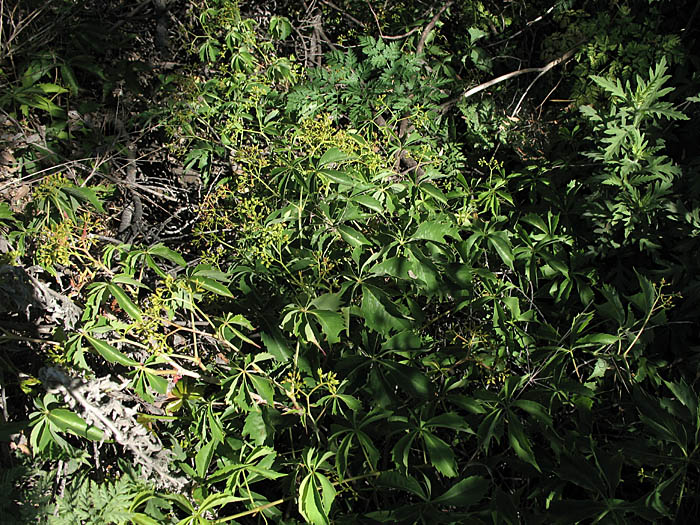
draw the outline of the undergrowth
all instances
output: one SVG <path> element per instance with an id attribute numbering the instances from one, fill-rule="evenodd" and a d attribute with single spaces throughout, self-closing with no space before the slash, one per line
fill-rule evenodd
<path id="1" fill-rule="evenodd" d="M 3 163 L 3 177 L 29 193 L 9 193 L 0 205 L 2 309 L 8 321 L 0 324 L 2 390 L 3 488 L 11 496 L 0 512 L 26 522 L 71 523 L 618 523 L 680 521 L 697 511 L 700 434 L 697 381 L 697 267 L 698 209 L 696 164 L 669 151 L 674 129 L 696 114 L 697 97 L 679 96 L 665 54 L 652 63 L 594 69 L 604 52 L 589 44 L 574 59 L 597 58 L 569 84 L 573 98 L 586 101 L 563 128 L 548 134 L 549 153 L 522 152 L 529 131 L 504 109 L 509 87 L 501 83 L 477 100 L 464 96 L 467 76 L 496 74 L 486 45 L 498 16 L 482 1 L 424 13 L 412 32 L 399 17 L 374 13 L 381 32 L 402 27 L 411 33 L 396 40 L 328 28 L 339 39 L 317 68 L 293 55 L 294 11 L 265 18 L 247 16 L 234 1 L 211 1 L 191 8 L 179 31 L 183 68 L 145 75 L 153 104 L 103 128 L 111 158 L 80 159 L 91 136 L 89 112 L 111 112 L 120 73 L 61 58 L 73 45 L 54 41 L 54 55 L 22 55 L 24 66 L 4 55 L 1 105 L 6 124 L 43 133 L 43 142 L 6 142 L 14 163 Z M 157 124 L 159 147 L 195 185 L 171 194 L 147 179 L 132 178 L 145 128 Z M 148 233 L 143 207 L 165 210 L 177 193 L 197 201 L 174 214 L 183 226 L 171 236 Z M 443 36 L 468 17 L 473 21 L 459 55 Z M 566 35 L 576 17 L 590 18 L 564 3 L 556 8 Z M 101 79 L 104 99 L 85 87 L 91 74 Z M 540 43 L 549 50 L 563 34 L 552 27 Z M 511 11 L 502 31 L 528 19 Z M 50 8 L 73 21 L 70 2 Z M 359 2 L 349 2 L 346 15 L 361 17 Z M 669 57 L 678 62 L 678 40 L 669 40 Z M 126 85 L 117 100 L 138 102 Z M 621 7 L 619 24 L 633 15 Z M 636 76 L 619 74 L 636 65 Z M 569 51 L 565 38 L 555 52 Z M 357 48 L 341 44 L 356 37 Z"/>

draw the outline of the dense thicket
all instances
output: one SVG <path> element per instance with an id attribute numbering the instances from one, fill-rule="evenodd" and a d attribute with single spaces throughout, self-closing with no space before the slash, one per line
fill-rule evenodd
<path id="1" fill-rule="evenodd" d="M 0 514 L 26 523 L 585 523 L 692 522 L 700 512 L 699 322 L 700 270 L 698 7 L 695 2 L 652 0 L 526 2 L 391 0 L 191 1 L 10 0 L 0 3 L 0 388 L 2 460 Z"/>

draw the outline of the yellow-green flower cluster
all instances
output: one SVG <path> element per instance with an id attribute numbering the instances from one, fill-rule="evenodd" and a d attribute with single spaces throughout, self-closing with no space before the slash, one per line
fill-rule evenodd
<path id="1" fill-rule="evenodd" d="M 44 224 L 39 232 L 36 256 L 37 262 L 43 267 L 50 271 L 54 271 L 54 264 L 66 266 L 70 265 L 70 260 L 72 244 L 72 236 L 75 225 L 71 220 L 65 220 L 61 222 L 53 224 Z"/>
<path id="2" fill-rule="evenodd" d="M 64 187 L 73 184 L 61 173 L 56 173 L 46 176 L 34 191 L 34 198 L 37 199 L 49 198 L 55 196 L 58 190 Z"/>
<path id="3" fill-rule="evenodd" d="M 150 350 L 154 353 L 167 353 L 173 351 L 167 340 L 167 336 L 163 330 L 163 319 L 168 317 L 167 309 L 167 302 L 163 295 L 169 292 L 169 282 L 164 286 L 159 286 L 147 301 L 147 305 L 144 309 L 141 321 L 135 321 L 131 328 L 134 333 L 138 334 L 140 340 L 147 343 Z"/>
<path id="4" fill-rule="evenodd" d="M 328 114 L 319 115 L 314 119 L 309 119 L 302 121 L 295 135 L 300 150 L 312 155 L 323 152 L 331 147 L 335 147 L 346 153 L 358 153 L 359 144 L 350 137 L 346 131 L 337 129 L 334 125 L 332 116 Z"/>
<path id="5" fill-rule="evenodd" d="M 217 237 L 213 233 L 228 229 L 232 229 L 235 225 L 233 203 L 233 192 L 226 184 L 218 187 L 204 198 L 197 210 L 198 216 L 198 220 L 194 228 L 194 232 L 200 243 L 205 242 L 209 242 Z"/>

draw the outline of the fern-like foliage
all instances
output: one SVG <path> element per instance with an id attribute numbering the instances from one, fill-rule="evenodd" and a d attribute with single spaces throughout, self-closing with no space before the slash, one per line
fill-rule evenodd
<path id="1" fill-rule="evenodd" d="M 606 115 L 590 106 L 582 106 L 581 112 L 590 119 L 599 142 L 596 150 L 585 155 L 602 164 L 603 169 L 588 179 L 586 184 L 592 192 L 585 215 L 592 222 L 602 249 L 615 248 L 628 244 L 637 244 L 641 250 L 657 250 L 662 247 L 659 223 L 671 201 L 671 189 L 674 182 L 681 174 L 680 168 L 664 153 L 665 146 L 660 127 L 664 120 L 687 120 L 687 116 L 663 98 L 675 89 L 664 85 L 669 79 L 666 62 L 663 58 L 655 68 L 650 68 L 647 80 L 638 75 L 634 86 L 628 81 L 623 85 L 619 79 L 611 80 L 597 76 L 592 77 L 593 81 L 605 90 L 611 97 L 611 106 Z"/>
<path id="2" fill-rule="evenodd" d="M 308 71 L 309 82 L 293 90 L 288 96 L 288 110 L 306 119 L 322 112 L 331 112 L 334 118 L 348 118 L 355 128 L 371 121 L 379 114 L 398 119 L 418 111 L 428 111 L 447 95 L 440 90 L 448 80 L 424 69 L 420 58 L 403 52 L 397 42 L 387 43 L 380 39 L 367 36 L 361 38 L 362 60 L 351 50 L 345 52 L 335 51 L 328 54 L 324 68 L 313 68 Z"/>
<path id="3" fill-rule="evenodd" d="M 124 475 L 119 479 L 101 483 L 85 478 L 68 486 L 64 495 L 57 499 L 55 514 L 51 520 L 51 524 L 62 525 L 73 525 L 77 523 L 88 523 L 97 525 L 122 524 L 131 523 L 133 519 L 144 515 L 134 511 L 133 507 L 134 499 L 142 488 Z"/>

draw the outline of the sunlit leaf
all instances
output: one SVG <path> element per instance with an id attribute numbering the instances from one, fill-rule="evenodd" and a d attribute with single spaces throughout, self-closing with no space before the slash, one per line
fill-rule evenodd
<path id="1" fill-rule="evenodd" d="M 326 310 L 311 310 L 308 314 L 315 316 L 319 322 L 322 330 L 330 344 L 334 344 L 340 341 L 339 334 L 345 327 L 345 321 L 343 317 L 340 313 Z"/>
<path id="2" fill-rule="evenodd" d="M 168 260 L 182 267 L 186 267 L 186 262 L 180 254 L 173 250 L 160 243 L 149 248 L 148 253 Z"/>
<path id="3" fill-rule="evenodd" d="M 448 237 L 459 240 L 460 239 L 459 230 L 455 225 L 449 223 L 437 221 L 425 221 L 420 224 L 412 236 L 412 239 L 419 239 L 442 243 L 446 242 L 445 238 Z"/>
<path id="4" fill-rule="evenodd" d="M 77 435 L 95 441 L 103 440 L 103 434 L 102 430 L 94 426 L 90 425 L 82 418 L 70 410 L 61 408 L 57 408 L 49 411 L 47 417 L 50 422 L 64 432 L 68 431 Z"/>
<path id="5" fill-rule="evenodd" d="M 445 204 L 448 202 L 446 197 L 444 193 L 437 187 L 429 183 L 425 182 L 418 186 L 421 191 L 427 195 L 433 198 L 439 202 Z"/>
<path id="6" fill-rule="evenodd" d="M 505 232 L 497 232 L 488 237 L 488 243 L 493 246 L 501 259 L 509 268 L 513 269 L 513 264 L 514 258 L 510 243 Z"/>
<path id="7" fill-rule="evenodd" d="M 192 278 L 193 281 L 206 290 L 222 296 L 232 298 L 233 296 L 228 287 L 213 279 L 207 277 L 201 276 L 197 276 Z"/>
<path id="8" fill-rule="evenodd" d="M 213 457 L 214 451 L 217 445 L 217 440 L 212 440 L 202 446 L 195 456 L 195 466 L 197 474 L 200 478 L 204 478 Z"/>
<path id="9" fill-rule="evenodd" d="M 139 366 L 138 362 L 127 356 L 111 345 L 101 340 L 96 339 L 86 334 L 85 337 L 93 348 L 103 357 L 108 361 L 112 363 L 118 363 L 127 366 Z"/>
<path id="10" fill-rule="evenodd" d="M 318 167 L 323 167 L 329 164 L 335 164 L 346 161 L 356 158 L 355 155 L 346 153 L 342 151 L 337 148 L 333 147 L 326 151 L 319 160 Z"/>
<path id="11" fill-rule="evenodd" d="M 110 292 L 116 299 L 120 307 L 133 319 L 137 321 L 142 321 L 142 315 L 141 311 L 124 291 L 122 288 L 116 285 L 110 284 L 108 288 Z"/>
<path id="12" fill-rule="evenodd" d="M 343 239 L 349 244 L 354 247 L 359 247 L 372 244 L 362 233 L 355 229 L 349 226 L 345 225 L 338 226 L 338 231 Z"/>

